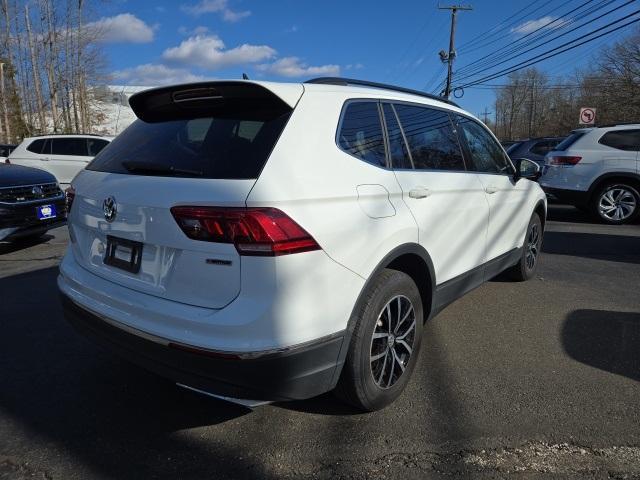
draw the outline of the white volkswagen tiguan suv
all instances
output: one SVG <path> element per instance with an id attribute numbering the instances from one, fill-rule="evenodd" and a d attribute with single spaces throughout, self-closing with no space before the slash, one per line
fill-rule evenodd
<path id="1" fill-rule="evenodd" d="M 634 220 L 640 212 L 640 123 L 594 127 L 575 130 L 551 152 L 546 155 L 545 172 L 539 182 L 551 199 L 576 206 L 591 213 L 602 222 L 612 224 L 623 224 Z"/>
<path id="2" fill-rule="evenodd" d="M 54 175 L 63 188 L 68 186 L 75 175 L 81 170 L 105 147 L 109 144 L 111 137 L 86 134 L 80 135 L 60 134 L 25 138 L 11 153 L 8 158 L 7 163 L 20 165 L 42 169 Z"/>
<path id="3" fill-rule="evenodd" d="M 535 181 L 540 167 L 526 159 L 514 166 L 490 130 L 454 104 L 415 91 L 354 80 L 326 78 L 297 84 L 238 81 L 219 81 L 159 88 L 133 95 L 129 101 L 138 119 L 74 179 L 70 193 L 70 246 L 61 264 L 58 282 L 67 318 L 77 329 L 136 363 L 191 388 L 226 397 L 259 400 L 305 399 L 335 389 L 343 399 L 364 410 L 380 409 L 401 394 L 417 361 L 424 323 L 457 298 L 506 269 L 515 280 L 527 280 L 535 274 L 547 209 L 545 195 Z"/>

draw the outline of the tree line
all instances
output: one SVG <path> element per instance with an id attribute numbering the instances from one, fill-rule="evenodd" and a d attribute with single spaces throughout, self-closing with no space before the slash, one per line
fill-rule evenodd
<path id="1" fill-rule="evenodd" d="M 99 115 L 94 109 L 94 100 L 91 93 L 92 86 L 104 80 L 102 76 L 101 54 L 97 40 L 100 33 L 85 20 L 93 7 L 88 0 L 0 0 L 1 15 L 0 22 L 0 136 L 5 143 L 13 143 L 26 136 L 41 133 L 89 133 L 99 121 Z"/>
<path id="2" fill-rule="evenodd" d="M 605 47 L 596 53 L 588 68 L 578 71 L 574 74 L 553 80 L 545 73 L 535 68 L 510 73 L 504 86 L 495 87 L 495 120 L 490 126 L 501 141 L 544 136 L 563 136 L 573 129 L 579 127 L 578 120 L 580 107 L 597 108 L 596 124 L 605 124 L 624 122 L 640 122 L 640 28 L 631 34 L 610 46 Z"/>

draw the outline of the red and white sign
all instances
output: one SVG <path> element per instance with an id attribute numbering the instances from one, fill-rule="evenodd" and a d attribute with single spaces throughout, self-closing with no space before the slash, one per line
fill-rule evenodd
<path id="1" fill-rule="evenodd" d="M 580 108 L 580 116 L 579 123 L 585 125 L 594 125 L 596 117 L 596 108 Z"/>

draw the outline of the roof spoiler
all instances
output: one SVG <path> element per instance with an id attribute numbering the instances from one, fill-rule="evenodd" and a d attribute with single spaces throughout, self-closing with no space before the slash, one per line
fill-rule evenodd
<path id="1" fill-rule="evenodd" d="M 256 118 L 277 116 L 291 111 L 292 106 L 275 93 L 264 86 L 256 83 L 244 81 L 212 81 L 155 88 L 136 93 L 130 97 L 129 103 L 137 117 L 147 122 L 154 122 L 216 115 L 232 117 L 234 112 L 241 112 L 245 117 L 248 108 Z"/>

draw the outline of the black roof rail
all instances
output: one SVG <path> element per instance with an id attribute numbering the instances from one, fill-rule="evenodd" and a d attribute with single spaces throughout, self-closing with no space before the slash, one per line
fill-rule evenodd
<path id="1" fill-rule="evenodd" d="M 40 133 L 42 134 L 37 134 L 29 135 L 29 138 L 33 138 L 49 136 L 86 136 L 99 137 L 112 136 L 108 134 L 83 133 Z"/>
<path id="2" fill-rule="evenodd" d="M 318 77 L 306 81 L 303 83 L 348 86 L 363 86 L 376 88 L 395 91 L 419 96 L 447 103 L 459 108 L 459 105 L 452 101 L 445 98 L 420 91 L 403 87 L 380 83 L 363 80 L 339 77 Z"/>
<path id="3" fill-rule="evenodd" d="M 595 125 L 595 127 L 600 128 L 614 127 L 618 126 L 635 125 L 640 125 L 640 121 L 634 121 L 630 122 L 622 122 L 606 124 L 599 124 Z"/>

